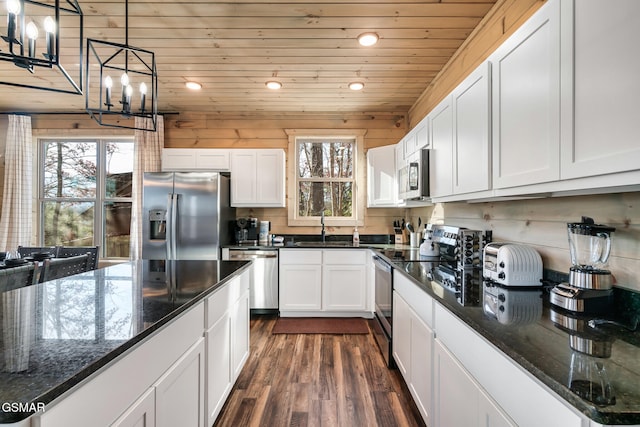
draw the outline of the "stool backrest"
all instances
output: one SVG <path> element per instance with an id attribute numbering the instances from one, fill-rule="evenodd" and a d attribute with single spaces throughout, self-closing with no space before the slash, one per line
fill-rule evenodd
<path id="1" fill-rule="evenodd" d="M 39 281 L 40 283 L 65 277 L 85 272 L 91 270 L 90 265 L 90 254 L 86 253 L 81 255 L 64 258 L 53 258 L 44 260 L 42 270 Z"/>
<path id="2" fill-rule="evenodd" d="M 7 268 L 0 270 L 0 292 L 3 292 L 35 284 L 36 282 L 38 267 L 36 263 L 27 263 L 26 265 L 16 266 L 18 267 Z"/>

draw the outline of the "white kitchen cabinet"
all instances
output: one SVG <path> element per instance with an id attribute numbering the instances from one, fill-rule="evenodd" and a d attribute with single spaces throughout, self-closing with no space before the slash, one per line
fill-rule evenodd
<path id="1" fill-rule="evenodd" d="M 207 418 L 207 425 L 212 426 L 231 390 L 233 382 L 231 374 L 231 321 L 226 312 L 222 317 L 217 320 L 212 327 L 205 332 L 205 336 L 207 356 L 207 387 L 205 407 Z"/>
<path id="2" fill-rule="evenodd" d="M 516 425 L 523 427 L 536 427 L 542 425 L 552 427 L 582 427 L 586 419 L 543 386 L 527 372 L 493 346 L 471 328 L 437 302 L 434 308 L 434 320 L 436 327 L 436 354 L 440 354 L 440 362 L 437 356 L 434 373 L 436 388 L 433 393 L 436 398 L 435 410 L 436 418 L 440 419 L 438 398 L 447 412 L 449 403 L 444 397 L 440 397 L 438 387 L 451 387 L 450 382 L 454 383 L 459 379 L 458 383 L 463 384 L 461 373 L 455 373 L 452 380 L 438 372 L 449 372 L 438 367 L 437 363 L 446 363 L 442 366 L 451 366 L 451 362 L 443 362 L 442 354 L 449 354 L 459 368 L 464 370 L 465 375 L 473 379 L 474 388 L 467 384 L 465 387 L 482 389 L 499 410 L 503 414 Z M 542 411 L 537 411 L 532 418 L 531 407 L 546 409 Z M 434 425 L 454 426 L 454 424 L 439 424 Z M 442 347 L 446 347 L 446 353 L 442 353 Z M 451 414 L 454 418 L 460 414 Z"/>
<path id="3" fill-rule="evenodd" d="M 430 145 L 429 170 L 430 193 L 432 198 L 436 198 L 446 196 L 453 194 L 453 112 L 451 96 L 447 96 L 428 116 L 429 120 Z"/>
<path id="4" fill-rule="evenodd" d="M 394 277 L 393 320 L 393 356 L 415 402 L 426 424 L 430 426 L 432 421 L 433 393 L 432 369 L 434 333 L 430 325 L 432 321 L 432 298 L 419 289 L 403 276 L 396 273 Z"/>
<path id="5" fill-rule="evenodd" d="M 368 149 L 367 154 L 367 207 L 394 207 L 399 203 L 398 194 L 397 173 L 396 158 L 395 160 L 396 148 L 395 144 Z"/>
<path id="6" fill-rule="evenodd" d="M 228 149 L 198 149 L 164 148 L 162 151 L 162 171 L 201 171 L 205 170 L 216 171 L 230 171 L 230 155 Z"/>
<path id="7" fill-rule="evenodd" d="M 368 297 L 366 278 L 366 265 L 324 265 L 322 272 L 322 290 L 323 294 L 322 301 L 323 310 L 328 311 L 366 311 Z"/>
<path id="8" fill-rule="evenodd" d="M 370 302 L 372 291 L 367 280 L 367 249 L 324 249 L 280 249 L 280 271 L 279 309 L 281 316 L 309 315 L 330 316 L 338 313 L 345 316 L 362 315 L 371 315 L 373 309 Z"/>
<path id="9" fill-rule="evenodd" d="M 247 271 L 232 279 L 228 284 L 217 291 L 206 299 L 205 338 L 207 351 L 206 392 L 205 410 L 207 419 L 207 425 L 213 425 L 220 411 L 249 355 L 249 292 L 251 276 L 251 272 Z"/>
<path id="10" fill-rule="evenodd" d="M 490 108 L 490 66 L 488 62 L 484 62 L 465 79 L 452 93 L 454 134 L 453 139 L 453 191 L 455 195 L 490 190 L 491 186 L 491 177 Z"/>
<path id="11" fill-rule="evenodd" d="M 435 426 L 448 427 L 513 427 L 517 426 L 493 401 L 467 372 L 464 368 L 437 338 L 434 347 L 434 366 Z M 465 402 L 461 406 L 460 402 Z"/>
<path id="12" fill-rule="evenodd" d="M 640 134 L 640 106 L 637 95 L 640 91 L 640 57 L 637 53 L 637 29 L 640 25 L 640 3 L 636 0 L 582 0 L 562 2 L 562 36 L 563 40 L 561 57 L 563 95 L 561 99 L 564 120 L 561 155 L 561 178 L 566 179 L 622 172 L 640 169 L 640 144 L 637 139 Z"/>
<path id="13" fill-rule="evenodd" d="M 233 149 L 230 155 L 231 183 L 231 205 L 235 207 L 285 207 L 285 155 L 282 149 Z"/>
<path id="14" fill-rule="evenodd" d="M 231 321 L 231 373 L 233 383 L 237 379 L 249 355 L 250 338 L 249 333 L 250 329 L 249 286 L 243 288 L 243 292 L 232 308 L 230 313 Z"/>
<path id="15" fill-rule="evenodd" d="M 130 408 L 111 425 L 111 427 L 155 427 L 156 423 L 155 418 L 155 388 L 151 388 L 145 392 Z"/>
<path id="16" fill-rule="evenodd" d="M 156 413 L 156 427 L 173 427 L 178 425 L 188 427 L 205 427 L 204 414 L 205 351 L 204 338 L 200 338 L 158 381 L 155 385 Z"/>
<path id="17" fill-rule="evenodd" d="M 322 307 L 322 251 L 313 249 L 281 249 L 279 253 L 279 311 L 320 311 Z"/>
<path id="18" fill-rule="evenodd" d="M 492 68 L 493 158 L 493 188 L 503 188 L 554 181 L 560 179 L 560 0 L 552 0 L 543 5 L 533 16 L 489 57 Z"/>
<path id="19" fill-rule="evenodd" d="M 434 400 L 435 414 L 434 426 L 439 427 L 472 427 L 479 426 L 478 417 L 479 406 L 478 402 L 479 396 L 478 389 L 473 380 L 455 358 L 451 355 L 440 341 L 436 338 L 434 348 Z"/>

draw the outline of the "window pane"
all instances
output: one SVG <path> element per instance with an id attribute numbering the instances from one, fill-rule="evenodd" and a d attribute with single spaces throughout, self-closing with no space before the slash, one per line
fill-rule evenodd
<path id="1" fill-rule="evenodd" d="M 134 158 L 134 145 L 130 142 L 110 142 L 106 144 L 106 186 L 105 193 L 106 197 L 131 197 L 132 191 L 132 177 Z"/>
<path id="2" fill-rule="evenodd" d="M 43 203 L 44 225 L 44 245 L 89 246 L 94 245 L 93 231 L 94 221 L 94 213 L 95 205 L 91 202 L 64 202 L 46 201 Z"/>
<path id="3" fill-rule="evenodd" d="M 353 177 L 353 158 L 355 145 L 353 140 L 335 140 L 333 141 L 306 140 L 298 143 L 298 173 L 300 178 L 349 178 Z"/>
<path id="4" fill-rule="evenodd" d="M 132 204 L 127 202 L 114 202 L 110 203 L 105 203 L 104 207 L 105 229 L 105 245 L 107 257 L 114 257 L 129 258 L 129 253 L 131 210 Z"/>
<path id="5" fill-rule="evenodd" d="M 45 198 L 63 197 L 82 198 L 92 198 L 96 196 L 96 174 L 97 170 L 96 153 L 96 143 L 83 141 L 71 142 L 52 141 L 44 143 L 44 184 L 43 189 Z"/>
<path id="6" fill-rule="evenodd" d="M 298 199 L 298 216 L 302 217 L 307 216 L 320 216 L 324 210 L 325 216 L 346 217 L 353 217 L 352 204 L 352 182 L 306 182 L 299 182 Z"/>

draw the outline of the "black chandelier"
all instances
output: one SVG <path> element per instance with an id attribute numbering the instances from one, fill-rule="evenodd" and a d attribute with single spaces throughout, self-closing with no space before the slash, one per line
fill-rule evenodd
<path id="1" fill-rule="evenodd" d="M 76 0 L 66 0 L 66 4 L 61 7 L 59 0 L 44 2 L 29 0 L 6 0 L 6 29 L 1 30 L 0 59 L 12 63 L 20 69 L 36 75 L 33 79 L 25 78 L 24 73 L 3 69 L 0 84 L 26 88 L 32 88 L 64 93 L 82 94 L 83 34 L 83 14 Z M 61 57 L 74 56 L 77 48 L 78 62 L 73 65 L 74 73 L 70 73 L 61 63 Z M 60 76 L 73 86 L 67 89 L 62 86 Z M 42 32 L 46 33 L 44 43 L 40 42 Z M 61 31 L 65 31 L 65 38 L 61 37 Z"/>
<path id="2" fill-rule="evenodd" d="M 86 110 L 95 121 L 104 126 L 152 131 L 157 131 L 157 72 L 154 52 L 130 46 L 128 38 L 129 27 L 128 22 L 128 0 L 125 0 L 125 44 L 116 43 L 91 39 L 87 39 L 86 88 L 85 92 Z"/>

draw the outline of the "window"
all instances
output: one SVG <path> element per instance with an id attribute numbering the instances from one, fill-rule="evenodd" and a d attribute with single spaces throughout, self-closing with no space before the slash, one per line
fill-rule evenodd
<path id="1" fill-rule="evenodd" d="M 134 159 L 133 139 L 120 140 L 116 139 L 41 139 L 40 144 L 41 180 L 39 202 L 39 239 L 42 245 L 89 246 L 100 245 L 102 258 L 129 258 L 130 227 L 132 198 L 132 179 Z"/>
<path id="2" fill-rule="evenodd" d="M 321 217 L 324 213 L 326 223 L 336 226 L 343 225 L 353 226 L 362 219 L 362 204 L 358 190 L 358 181 L 362 179 L 358 166 L 365 163 L 360 159 L 362 150 L 361 132 L 321 132 L 315 131 L 306 135 L 299 131 L 288 131 L 290 138 L 289 153 L 294 154 L 291 158 L 289 194 L 290 194 L 289 213 L 289 225 L 318 225 Z"/>

